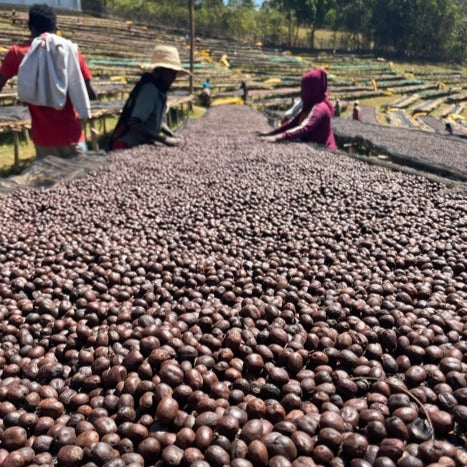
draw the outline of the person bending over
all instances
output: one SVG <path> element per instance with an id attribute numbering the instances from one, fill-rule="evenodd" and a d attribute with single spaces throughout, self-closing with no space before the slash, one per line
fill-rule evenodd
<path id="1" fill-rule="evenodd" d="M 302 77 L 301 86 L 301 91 L 302 109 L 295 117 L 270 132 L 259 134 L 263 139 L 270 142 L 291 141 L 296 141 L 313 142 L 325 146 L 332 151 L 337 148 L 331 126 L 331 119 L 333 115 L 333 108 L 327 96 L 327 75 L 325 70 L 318 68 L 305 73 Z"/>
<path id="2" fill-rule="evenodd" d="M 164 122 L 166 109 L 167 93 L 175 80 L 179 76 L 189 74 L 182 66 L 177 49 L 171 46 L 163 45 L 157 45 L 154 49 L 151 63 L 142 65 L 143 73 L 140 79 L 131 92 L 125 104 L 121 115 L 111 138 L 111 148 L 115 150 L 131 148 L 139 145 L 161 143 L 171 147 L 180 144 L 173 133 Z"/>

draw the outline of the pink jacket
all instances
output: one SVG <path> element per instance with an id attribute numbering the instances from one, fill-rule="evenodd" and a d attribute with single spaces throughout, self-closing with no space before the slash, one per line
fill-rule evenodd
<path id="1" fill-rule="evenodd" d="M 300 140 L 308 142 L 312 142 L 326 146 L 329 150 L 334 150 L 337 148 L 331 126 L 331 119 L 334 113 L 332 105 L 328 99 L 327 94 L 327 75 L 325 70 L 317 68 L 306 73 L 302 76 L 301 91 L 301 96 L 303 103 L 302 111 L 295 117 L 291 120 L 286 122 L 274 131 L 272 134 L 282 134 L 282 140 Z"/>

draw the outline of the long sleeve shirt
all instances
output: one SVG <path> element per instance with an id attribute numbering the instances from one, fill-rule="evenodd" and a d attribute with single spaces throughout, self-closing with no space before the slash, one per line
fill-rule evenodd
<path id="1" fill-rule="evenodd" d="M 45 147 L 74 145 L 84 140 L 85 136 L 82 130 L 79 116 L 68 95 L 65 106 L 62 110 L 57 110 L 51 107 L 39 106 L 28 104 L 31 117 L 32 134 L 33 140 L 36 145 Z M 28 41 L 20 44 L 13 45 L 6 54 L 0 66 L 0 73 L 7 80 L 18 74 L 19 68 L 21 63 L 31 46 L 31 42 Z M 78 50 L 78 56 L 80 71 L 85 81 L 90 80 L 92 75 L 87 64 Z"/>
<path id="2" fill-rule="evenodd" d="M 151 83 L 145 83 L 141 88 L 138 94 L 133 108 L 130 117 L 141 121 L 145 130 L 145 134 L 131 131 L 126 132 L 120 139 L 126 143 L 130 147 L 146 144 L 152 144 L 160 132 L 165 112 L 167 98 L 167 94 Z"/>
<path id="3" fill-rule="evenodd" d="M 312 107 L 310 113 L 301 112 L 291 120 L 286 122 L 275 130 L 272 134 L 282 134 L 281 139 L 286 140 L 299 140 L 307 142 L 313 142 L 325 146 L 332 151 L 337 148 L 331 126 L 331 113 L 328 105 L 324 102 L 320 102 Z"/>

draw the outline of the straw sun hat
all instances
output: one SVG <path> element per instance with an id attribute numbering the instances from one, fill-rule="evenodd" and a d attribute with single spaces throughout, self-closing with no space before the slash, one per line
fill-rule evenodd
<path id="1" fill-rule="evenodd" d="M 156 68 L 166 68 L 171 69 L 177 71 L 177 75 L 183 75 L 190 74 L 190 72 L 184 69 L 180 60 L 179 54 L 177 48 L 173 46 L 161 45 L 156 45 L 153 51 L 150 62 L 141 64 L 140 66 L 142 70 L 148 72 L 152 72 Z"/>

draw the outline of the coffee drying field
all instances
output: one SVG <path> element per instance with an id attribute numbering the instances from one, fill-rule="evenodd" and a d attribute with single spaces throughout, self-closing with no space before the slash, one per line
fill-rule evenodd
<path id="1" fill-rule="evenodd" d="M 466 465 L 465 432 L 467 425 L 467 267 L 466 192 L 462 186 L 439 184 L 417 176 L 372 167 L 346 156 L 301 144 L 264 144 L 253 132 L 268 129 L 266 118 L 245 105 L 211 108 L 204 117 L 188 124 L 178 133 L 185 143 L 180 148 L 144 147 L 113 153 L 108 164 L 83 177 L 38 190 L 20 190 L 4 195 L 0 204 L 0 465 L 119 466 L 292 466 L 409 467 Z"/>

